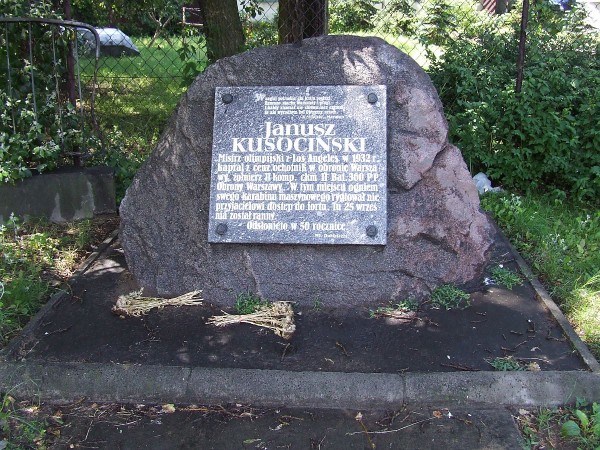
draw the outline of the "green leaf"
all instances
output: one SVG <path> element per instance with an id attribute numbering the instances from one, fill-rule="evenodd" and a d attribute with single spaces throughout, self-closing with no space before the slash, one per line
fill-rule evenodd
<path id="1" fill-rule="evenodd" d="M 575 410 L 574 414 L 579 420 L 583 428 L 587 428 L 589 425 L 589 420 L 587 416 L 583 411 L 579 410 Z"/>
<path id="2" fill-rule="evenodd" d="M 569 420 L 562 425 L 561 430 L 561 435 L 569 437 L 574 437 L 579 436 L 581 435 L 581 431 L 578 424 L 574 421 L 573 420 Z"/>

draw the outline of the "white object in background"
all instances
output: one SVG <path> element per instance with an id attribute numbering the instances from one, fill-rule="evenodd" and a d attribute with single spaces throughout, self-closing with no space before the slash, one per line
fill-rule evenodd
<path id="1" fill-rule="evenodd" d="M 480 195 L 486 192 L 500 192 L 503 190 L 498 187 L 492 187 L 491 182 L 485 173 L 480 172 L 473 177 L 473 180 L 478 191 Z"/>

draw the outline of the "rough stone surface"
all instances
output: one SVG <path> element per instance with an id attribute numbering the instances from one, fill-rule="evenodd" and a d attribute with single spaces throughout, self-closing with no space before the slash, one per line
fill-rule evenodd
<path id="1" fill-rule="evenodd" d="M 217 62 L 196 79 L 182 99 L 158 145 L 129 188 L 121 206 L 121 240 L 130 270 L 146 292 L 171 296 L 202 288 L 206 301 L 231 306 L 237 293 L 248 290 L 270 300 L 290 300 L 309 306 L 317 299 L 330 307 L 350 307 L 379 304 L 409 298 L 421 299 L 442 283 L 467 284 L 480 277 L 491 242 L 491 228 L 485 215 L 480 212 L 477 192 L 459 150 L 447 142 L 447 126 L 439 98 L 428 76 L 411 58 L 377 38 L 333 36 L 305 40 L 301 46 L 291 45 L 257 49 Z M 215 86 L 296 85 L 347 85 L 386 85 L 388 110 L 388 237 L 386 246 L 208 244 L 207 240 L 214 97 Z"/>

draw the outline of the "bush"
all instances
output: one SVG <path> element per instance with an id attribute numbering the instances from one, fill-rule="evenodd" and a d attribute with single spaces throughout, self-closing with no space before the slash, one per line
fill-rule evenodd
<path id="1" fill-rule="evenodd" d="M 245 39 L 245 47 L 248 49 L 267 46 L 277 45 L 278 41 L 278 35 L 277 18 L 271 21 L 265 20 L 252 20 L 250 15 L 244 14 L 242 16 L 242 23 Z"/>
<path id="2" fill-rule="evenodd" d="M 383 9 L 379 11 L 374 19 L 377 29 L 381 32 L 397 35 L 414 36 L 417 30 L 418 24 L 417 17 L 417 13 L 413 6 L 412 0 L 390 0 Z"/>
<path id="3" fill-rule="evenodd" d="M 432 63 L 431 76 L 439 91 L 450 124 L 450 139 L 460 147 L 473 172 L 483 171 L 507 188 L 527 192 L 542 189 L 560 196 L 572 195 L 581 200 L 592 200 L 600 198 L 600 131 L 598 120 L 600 113 L 600 67 L 598 56 L 600 38 L 597 32 L 584 28 L 584 13 L 576 8 L 566 14 L 558 13 L 547 4 L 537 4 L 532 8 L 528 34 L 527 55 L 522 92 L 514 93 L 520 8 L 495 23 L 484 24 L 471 29 L 459 39 L 449 40 L 443 57 Z"/>
<path id="4" fill-rule="evenodd" d="M 426 45 L 446 46 L 456 39 L 461 39 L 463 34 L 470 28 L 479 23 L 490 19 L 490 15 L 485 11 L 477 11 L 477 3 L 466 0 L 459 3 L 448 0 L 429 0 L 423 5 L 422 23 L 419 30 L 419 38 L 420 42 Z"/>
<path id="5" fill-rule="evenodd" d="M 26 23 L 7 24 L 5 32 L 0 35 L 0 46 L 5 52 L 0 61 L 0 84 L 8 89 L 0 91 L 0 182 L 12 182 L 30 176 L 33 169 L 40 172 L 54 168 L 59 162 L 62 152 L 60 144 L 72 140 L 73 134 L 62 127 L 60 119 L 70 122 L 73 118 L 72 109 L 63 108 L 64 117 L 60 118 L 56 114 L 59 106 L 56 89 L 56 80 L 65 76 L 59 64 L 54 65 L 52 61 L 53 39 L 57 48 L 63 48 L 68 37 L 56 27 L 32 25 L 30 34 Z M 59 14 L 53 13 L 50 2 L 42 1 L 30 6 L 18 1 L 10 0 L 2 9 L 7 14 L 13 16 L 24 16 L 54 18 L 59 18 Z M 30 37 L 36 50 L 30 60 L 28 41 Z M 32 73 L 36 84 L 36 95 L 34 99 L 31 87 Z"/>
<path id="6" fill-rule="evenodd" d="M 334 33 L 339 33 L 363 31 L 370 31 L 373 27 L 373 20 L 377 12 L 376 8 L 373 0 L 331 0 L 329 7 L 329 23 L 330 31 Z"/>

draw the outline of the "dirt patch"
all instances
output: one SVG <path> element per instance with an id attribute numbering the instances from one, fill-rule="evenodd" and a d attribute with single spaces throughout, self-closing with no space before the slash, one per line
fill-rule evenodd
<path id="1" fill-rule="evenodd" d="M 422 448 L 431 446 L 451 449 L 478 448 L 516 448 L 520 445 L 518 433 L 508 410 L 480 410 L 420 408 L 401 407 L 393 411 L 355 411 L 288 409 L 262 409 L 241 405 L 210 406 L 194 405 L 183 407 L 175 405 L 128 405 L 91 403 L 82 401 L 66 405 L 42 405 L 15 401 L 11 416 L 1 437 L 25 448 L 42 447 L 52 449 L 84 448 L 137 449 L 143 448 L 162 449 L 269 449 L 273 448 L 302 449 Z M 34 437 L 23 432 L 24 423 L 39 427 L 39 432 Z"/>
<path id="2" fill-rule="evenodd" d="M 119 295 L 138 289 L 127 270 L 122 250 L 117 242 L 72 288 L 72 293 L 61 300 L 45 315 L 31 335 L 10 349 L 8 359 L 81 362 L 94 362 L 237 368 L 274 369 L 295 371 L 384 372 L 388 373 L 493 370 L 490 364 L 495 358 L 511 356 L 525 365 L 534 362 L 543 370 L 586 370 L 585 366 L 564 335 L 560 327 L 539 301 L 528 283 L 510 290 L 494 286 L 481 286 L 480 290 L 471 293 L 472 305 L 464 310 L 443 310 L 425 304 L 415 315 L 402 318 L 371 318 L 367 308 L 355 308 L 343 311 L 322 306 L 296 309 L 296 331 L 290 340 L 285 340 L 266 330 L 243 324 L 220 328 L 205 324 L 209 317 L 222 312 L 207 301 L 200 307 L 163 308 L 140 318 L 120 318 L 110 312 Z M 497 240 L 494 261 L 517 270 L 505 241 Z M 232 306 L 236 294 L 232 292 Z"/>

